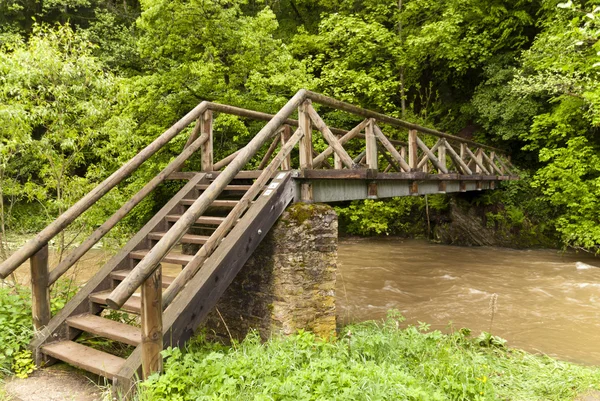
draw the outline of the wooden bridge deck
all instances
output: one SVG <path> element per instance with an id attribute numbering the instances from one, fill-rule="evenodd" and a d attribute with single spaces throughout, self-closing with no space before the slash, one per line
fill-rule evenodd
<path id="1" fill-rule="evenodd" d="M 160 352 L 164 346 L 182 344 L 192 335 L 288 204 L 292 202 L 330 202 L 493 189 L 502 181 L 516 179 L 509 161 L 498 149 L 370 111 L 302 89 L 275 115 L 207 102 L 201 103 L 128 162 L 85 196 L 0 265 L 0 278 L 5 278 L 29 258 L 31 262 L 32 312 L 36 335 L 31 345 L 38 363 L 60 359 L 113 380 L 126 392 L 137 374 L 145 377 L 161 368 Z M 50 287 L 143 200 L 167 179 L 186 180 L 185 184 L 55 316 L 50 315 Z M 183 131 L 189 137 L 181 153 L 50 271 L 48 263 L 48 243 L 146 161 Z M 213 113 L 233 114 L 241 118 L 268 122 L 245 147 L 216 162 L 213 153 Z M 125 360 L 75 342 L 83 331 L 136 346 L 132 355 Z M 358 124 L 349 130 L 328 127 L 312 103 L 353 115 Z M 142 329 L 121 326 L 99 315 L 106 307 L 140 314 Z M 183 270 L 175 277 L 161 277 L 161 264 L 164 260 L 180 264 Z M 173 248 L 184 243 L 200 245 L 194 256 L 173 252 Z M 187 161 L 199 153 L 202 171 L 182 171 Z M 195 235 L 190 229 L 200 223 L 207 235 Z M 297 110 L 298 120 L 289 118 Z M 247 166 L 257 167 L 244 172 Z"/>

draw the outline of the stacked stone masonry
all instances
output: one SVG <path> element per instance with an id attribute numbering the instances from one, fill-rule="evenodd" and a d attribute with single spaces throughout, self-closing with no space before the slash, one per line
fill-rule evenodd
<path id="1" fill-rule="evenodd" d="M 227 290 L 209 316 L 205 325 L 209 332 L 226 340 L 230 337 L 242 340 L 251 329 L 257 330 L 263 339 L 279 334 L 290 335 L 301 329 L 309 330 L 320 336 L 327 337 L 335 332 L 336 326 L 335 292 L 338 237 L 338 221 L 334 210 L 329 205 L 296 203 L 289 207 L 274 226 Z"/>

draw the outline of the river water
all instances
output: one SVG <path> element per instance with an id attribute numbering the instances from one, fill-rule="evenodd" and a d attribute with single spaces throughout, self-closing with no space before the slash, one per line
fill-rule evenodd
<path id="1" fill-rule="evenodd" d="M 523 349 L 531 352 L 544 353 L 559 359 L 590 365 L 600 365 L 600 268 L 577 269 L 577 261 L 600 267 L 600 259 L 583 254 L 561 253 L 554 250 L 518 250 L 489 247 L 476 247 L 470 248 L 431 244 L 426 241 L 384 238 L 380 239 L 341 239 L 339 243 L 337 289 L 338 314 L 343 323 L 384 318 L 388 310 L 397 309 L 406 317 L 409 324 L 416 324 L 420 321 L 431 324 L 431 328 L 447 331 L 450 321 L 455 329 L 465 327 L 472 329 L 475 336 L 482 331 L 489 331 L 507 340 L 509 346 Z M 490 300 L 497 293 L 496 310 L 492 323 L 490 309 Z"/>

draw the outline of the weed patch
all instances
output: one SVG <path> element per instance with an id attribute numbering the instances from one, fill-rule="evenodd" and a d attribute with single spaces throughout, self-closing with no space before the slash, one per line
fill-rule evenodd
<path id="1" fill-rule="evenodd" d="M 394 312 L 384 323 L 368 322 L 347 326 L 339 338 L 323 340 L 303 331 L 289 337 L 275 338 L 263 344 L 257 334 L 251 334 L 243 342 L 232 348 L 210 343 L 202 335 L 189 345 L 187 351 L 172 349 L 164 350 L 165 372 L 161 375 L 155 375 L 140 385 L 140 399 L 145 401 L 160 400 L 391 400 L 433 401 L 438 400 L 570 400 L 580 393 L 600 386 L 600 370 L 557 361 L 547 357 L 530 355 L 522 351 L 506 348 L 502 340 L 487 334 L 471 339 L 469 330 L 462 330 L 446 335 L 438 331 L 428 331 L 428 325 L 401 327 L 402 318 Z"/>

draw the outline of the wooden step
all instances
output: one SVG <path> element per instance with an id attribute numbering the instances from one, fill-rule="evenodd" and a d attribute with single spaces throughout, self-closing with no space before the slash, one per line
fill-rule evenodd
<path id="1" fill-rule="evenodd" d="M 83 314 L 71 317 L 67 319 L 67 325 L 89 333 L 134 346 L 141 344 L 141 329 L 124 323 L 118 322 L 98 316 L 90 314 Z"/>
<path id="2" fill-rule="evenodd" d="M 121 310 L 132 313 L 136 314 L 140 314 L 141 308 L 141 298 L 139 294 L 135 294 L 130 298 L 128 299 L 122 307 Z M 113 290 L 104 291 L 90 294 L 89 299 L 93 302 L 100 305 L 106 306 L 106 299 L 110 294 Z"/>
<path id="3" fill-rule="evenodd" d="M 205 244 L 210 237 L 208 236 L 196 235 L 188 234 L 184 234 L 184 236 L 180 239 L 179 243 L 194 244 Z M 163 238 L 166 234 L 166 232 L 153 232 L 148 235 L 148 238 L 152 240 L 158 241 Z"/>
<path id="4" fill-rule="evenodd" d="M 82 345 L 72 341 L 61 341 L 42 346 L 41 350 L 43 353 L 82 369 L 105 377 L 111 379 L 117 375 L 125 362 L 125 359 Z"/>
<path id="5" fill-rule="evenodd" d="M 233 184 L 232 184 L 225 186 L 224 191 L 239 192 L 245 192 L 249 190 L 251 186 L 252 185 Z M 195 187 L 200 190 L 206 190 L 209 186 L 209 184 L 199 184 Z"/>
<path id="6" fill-rule="evenodd" d="M 239 202 L 238 200 L 216 200 L 211 204 L 211 207 L 234 208 Z M 196 199 L 181 199 L 180 204 L 187 206 L 189 206 L 193 204 Z"/>
<path id="7" fill-rule="evenodd" d="M 114 279 L 120 281 L 124 280 L 125 278 L 132 270 L 116 270 L 118 271 L 114 271 L 109 275 Z M 175 279 L 175 277 L 169 276 L 164 276 L 163 274 L 162 279 L 162 286 L 163 288 L 167 288 Z"/>
<path id="8" fill-rule="evenodd" d="M 207 216 L 201 216 L 196 220 L 196 224 L 213 225 L 220 225 L 225 219 L 225 217 Z M 165 219 L 169 222 L 174 222 L 178 221 L 181 217 L 183 215 L 167 215 Z"/>
<path id="9" fill-rule="evenodd" d="M 175 252 L 169 252 L 165 257 L 162 262 L 166 263 L 177 264 L 185 266 L 193 259 L 193 255 L 186 255 L 181 253 Z M 143 259 L 150 250 L 148 249 L 144 249 L 142 250 L 138 250 L 134 251 L 129 254 L 131 258 L 138 260 Z"/>

